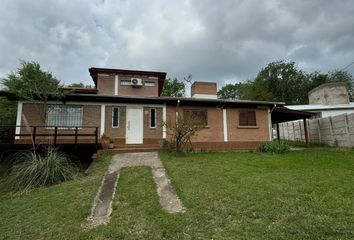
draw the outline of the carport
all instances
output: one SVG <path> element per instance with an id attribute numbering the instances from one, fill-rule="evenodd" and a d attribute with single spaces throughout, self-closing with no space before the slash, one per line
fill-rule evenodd
<path id="1" fill-rule="evenodd" d="M 305 142 L 307 143 L 309 142 L 308 129 L 307 119 L 311 118 L 316 113 L 308 112 L 304 111 L 294 110 L 284 107 L 274 107 L 271 112 L 271 116 L 272 124 L 276 124 L 277 138 L 280 141 L 279 123 L 287 122 L 292 121 L 299 120 L 303 120 L 304 129 L 305 133 Z"/>

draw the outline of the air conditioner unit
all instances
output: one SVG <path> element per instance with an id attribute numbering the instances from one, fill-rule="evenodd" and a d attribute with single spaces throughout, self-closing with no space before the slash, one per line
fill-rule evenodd
<path id="1" fill-rule="evenodd" d="M 142 83 L 142 79 L 140 78 L 131 78 L 131 85 L 133 86 L 137 86 L 138 87 L 144 85 Z"/>

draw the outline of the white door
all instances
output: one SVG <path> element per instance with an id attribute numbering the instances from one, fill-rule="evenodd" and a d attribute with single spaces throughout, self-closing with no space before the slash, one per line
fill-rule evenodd
<path id="1" fill-rule="evenodd" d="M 126 144 L 142 144 L 143 142 L 143 108 L 141 107 L 127 107 L 126 116 Z"/>

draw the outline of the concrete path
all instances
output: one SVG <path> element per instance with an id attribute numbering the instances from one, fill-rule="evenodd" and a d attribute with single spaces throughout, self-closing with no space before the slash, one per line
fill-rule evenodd
<path id="1" fill-rule="evenodd" d="M 100 188 L 98 191 L 91 210 L 91 214 L 87 219 L 83 226 L 91 228 L 109 222 L 112 211 L 112 202 L 115 193 L 116 187 L 119 177 L 120 170 L 125 167 L 142 166 L 147 166 L 151 167 L 154 180 L 157 186 L 157 192 L 159 196 L 161 206 L 169 213 L 185 212 L 181 202 L 172 186 L 170 181 L 160 160 L 157 152 L 144 152 L 142 153 L 123 153 L 114 155 L 111 163 L 106 174 L 105 175 Z"/>

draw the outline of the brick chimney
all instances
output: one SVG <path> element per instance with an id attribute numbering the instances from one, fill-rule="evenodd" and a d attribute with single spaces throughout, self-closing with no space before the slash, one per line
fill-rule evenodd
<path id="1" fill-rule="evenodd" d="M 195 81 L 191 86 L 191 97 L 196 98 L 204 98 L 217 99 L 217 83 L 215 82 L 205 82 Z"/>

